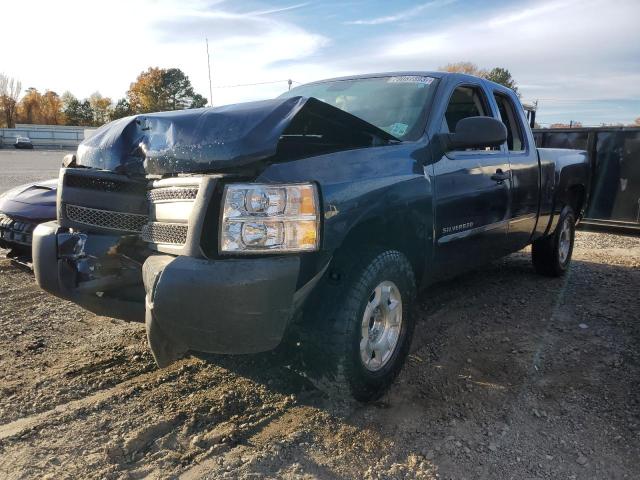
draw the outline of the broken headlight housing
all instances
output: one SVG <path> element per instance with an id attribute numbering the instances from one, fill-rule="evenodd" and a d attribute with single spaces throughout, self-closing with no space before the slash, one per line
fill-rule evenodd
<path id="1" fill-rule="evenodd" d="M 317 251 L 319 240 L 319 204 L 317 188 L 314 184 L 273 185 L 269 184 L 232 184 L 226 186 L 224 190 L 219 249 L 221 253 L 245 254 L 250 253 L 271 253 Z"/>

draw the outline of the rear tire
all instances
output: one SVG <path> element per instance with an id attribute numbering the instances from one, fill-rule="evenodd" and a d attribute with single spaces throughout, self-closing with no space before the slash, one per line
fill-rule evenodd
<path id="1" fill-rule="evenodd" d="M 573 211 L 570 206 L 565 206 L 560 215 L 557 227 L 553 234 L 535 241 L 532 246 L 532 259 L 535 270 L 540 274 L 547 276 L 556 277 L 564 275 L 568 270 L 571 260 L 575 237 L 575 216 Z"/>
<path id="2" fill-rule="evenodd" d="M 303 351 L 304 372 L 314 385 L 335 398 L 351 397 L 363 402 L 374 400 L 381 396 L 394 380 L 401 369 L 409 349 L 414 329 L 414 324 L 410 308 L 415 296 L 415 280 L 411 265 L 402 253 L 391 250 L 384 251 L 378 250 L 364 255 L 344 269 L 345 274 L 342 282 L 333 282 L 329 277 L 321 287 L 315 300 L 307 311 L 313 312 L 307 316 L 301 335 Z"/>

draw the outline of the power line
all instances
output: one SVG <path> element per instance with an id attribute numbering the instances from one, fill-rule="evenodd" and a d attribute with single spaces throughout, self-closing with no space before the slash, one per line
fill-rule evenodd
<path id="1" fill-rule="evenodd" d="M 287 82 L 296 83 L 300 84 L 301 82 L 289 79 L 279 80 L 259 82 L 254 83 L 240 84 L 224 85 L 214 86 L 212 87 L 217 89 L 221 88 L 231 88 L 240 87 L 253 86 L 270 84 L 283 83 Z"/>

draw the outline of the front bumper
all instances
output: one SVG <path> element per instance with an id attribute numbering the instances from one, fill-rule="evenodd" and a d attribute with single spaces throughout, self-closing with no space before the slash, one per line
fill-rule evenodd
<path id="1" fill-rule="evenodd" d="M 240 259 L 210 260 L 183 256 L 156 255 L 148 258 L 143 265 L 143 276 L 146 294 L 146 320 L 149 345 L 158 364 L 164 366 L 169 364 L 189 350 L 204 352 L 242 354 L 272 350 L 278 346 L 294 313 L 294 305 L 298 305 L 296 290 L 300 264 L 300 258 L 295 256 Z"/>
<path id="2" fill-rule="evenodd" d="M 145 320 L 150 348 L 159 366 L 166 366 L 190 350 L 213 353 L 240 354 L 261 352 L 276 348 L 281 341 L 289 324 L 322 274 L 324 269 L 299 289 L 300 256 L 290 256 L 215 260 L 153 253 L 138 265 L 117 263 L 130 261 L 129 257 L 122 259 L 117 254 L 123 237 L 92 233 L 88 234 L 70 233 L 53 221 L 38 226 L 34 233 L 33 257 L 36 281 L 44 289 L 58 296 L 68 299 L 97 314 L 129 320 Z"/>
<path id="3" fill-rule="evenodd" d="M 127 243 L 128 239 L 119 236 L 95 234 L 88 235 L 68 232 L 54 221 L 38 225 L 33 233 L 33 268 L 36 281 L 41 288 L 57 296 L 71 301 L 96 314 L 132 321 L 144 321 L 144 290 L 142 285 L 141 264 L 119 253 L 118 248 Z"/>

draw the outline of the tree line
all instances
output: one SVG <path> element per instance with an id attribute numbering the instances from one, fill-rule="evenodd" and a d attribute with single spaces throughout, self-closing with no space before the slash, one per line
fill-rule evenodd
<path id="1" fill-rule="evenodd" d="M 0 127 L 14 128 L 16 123 L 26 124 L 67 125 L 95 127 L 116 119 L 135 114 L 205 107 L 208 99 L 195 92 L 187 75 L 178 68 L 167 69 L 151 67 L 141 73 L 131 85 L 125 96 L 116 102 L 96 92 L 84 99 L 79 99 L 67 90 L 61 95 L 54 91 L 47 90 L 43 93 L 32 87 L 26 89 L 24 95 L 20 98 L 22 88 L 21 82 L 4 74 L 0 74 Z"/>
<path id="2" fill-rule="evenodd" d="M 555 128 L 580 128 L 584 127 L 583 123 L 579 121 L 572 121 L 568 123 L 556 123 L 550 124 L 548 128 L 554 129 Z M 640 127 L 640 116 L 634 120 L 633 123 L 626 125 L 622 122 L 612 123 L 604 123 L 604 122 L 596 127 L 626 127 L 624 126 L 633 127 Z"/>
<path id="3" fill-rule="evenodd" d="M 489 80 L 502 85 L 515 91 L 520 96 L 516 82 L 508 69 L 501 67 L 495 67 L 491 69 L 481 68 L 469 61 L 461 61 L 463 62 L 450 63 L 444 66 L 439 67 L 440 71 L 455 73 L 461 73 L 475 76 Z"/>

